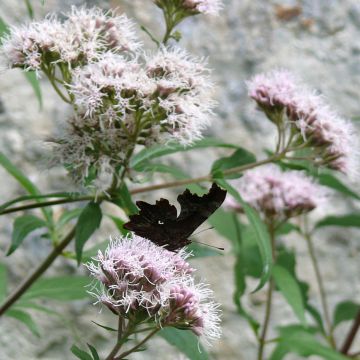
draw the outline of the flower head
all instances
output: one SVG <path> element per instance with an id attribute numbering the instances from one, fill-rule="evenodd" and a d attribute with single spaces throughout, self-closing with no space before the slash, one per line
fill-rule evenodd
<path id="1" fill-rule="evenodd" d="M 168 326 L 191 330 L 198 336 L 203 336 L 207 339 L 215 338 L 220 336 L 218 305 L 212 301 L 212 292 L 203 284 L 196 285 L 191 275 L 194 270 L 186 261 L 189 255 L 185 250 L 181 250 L 176 254 L 154 244 L 150 241 L 135 235 L 112 240 L 105 254 L 99 252 L 94 264 L 90 262 L 87 266 L 94 277 L 103 284 L 103 290 L 97 294 L 98 301 L 103 303 L 114 312 L 128 318 L 145 317 L 148 322 L 153 322 L 163 327 Z"/>
<path id="2" fill-rule="evenodd" d="M 182 6 L 187 10 L 208 15 L 218 15 L 223 6 L 221 0 L 183 0 L 183 2 Z"/>
<path id="3" fill-rule="evenodd" d="M 65 64 L 71 68 L 77 67 L 98 59 L 102 52 L 109 51 L 116 53 L 135 51 L 139 46 L 133 28 L 132 22 L 124 15 L 119 16 L 110 11 L 105 13 L 100 9 L 95 7 L 90 9 L 72 7 L 71 13 L 66 15 L 66 19 L 63 23 L 54 15 L 50 15 L 44 20 L 19 27 L 11 27 L 10 32 L 3 41 L 2 48 L 2 53 L 9 67 L 19 67 L 29 70 L 43 70 L 56 64 Z"/>
<path id="4" fill-rule="evenodd" d="M 265 218 L 275 219 L 280 221 L 286 219 L 311 211 L 321 204 L 325 199 L 328 193 L 323 187 L 315 183 L 314 180 L 299 171 L 287 171 L 283 172 L 277 165 L 269 164 L 245 172 L 243 177 L 239 180 L 235 186 L 244 200 L 259 211 Z M 226 201 L 228 206 L 239 210 L 239 206 L 233 198 L 229 197 Z"/>
<path id="5" fill-rule="evenodd" d="M 291 146 L 304 145 L 313 152 L 311 156 L 315 165 L 324 165 L 342 172 L 351 176 L 356 173 L 359 166 L 359 151 L 358 140 L 354 126 L 348 121 L 342 118 L 327 105 L 322 97 L 315 92 L 309 90 L 303 85 L 289 72 L 285 70 L 280 70 L 258 75 L 247 83 L 249 96 L 254 99 L 270 120 L 276 123 L 285 122 L 286 126 L 290 128 L 290 133 L 293 137 Z"/>

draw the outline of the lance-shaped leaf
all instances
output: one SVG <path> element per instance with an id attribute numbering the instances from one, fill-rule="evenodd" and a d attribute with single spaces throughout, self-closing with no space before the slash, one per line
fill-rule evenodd
<path id="1" fill-rule="evenodd" d="M 251 207 L 243 200 L 238 192 L 228 183 L 222 179 L 217 179 L 218 184 L 228 191 L 239 203 L 242 207 L 249 221 L 251 227 L 254 229 L 255 239 L 259 248 L 263 264 L 263 270 L 259 285 L 257 287 L 254 291 L 257 291 L 263 287 L 270 277 L 272 265 L 272 253 L 270 237 L 266 227 L 256 210 Z"/>
<path id="2" fill-rule="evenodd" d="M 221 158 L 215 161 L 212 167 L 211 172 L 214 178 L 221 177 L 225 176 L 223 174 L 224 171 L 248 164 L 256 162 L 256 157 L 251 153 L 243 148 L 239 148 L 230 156 Z M 240 173 L 230 175 L 226 175 L 227 178 L 237 178 L 242 175 Z"/>
<path id="3" fill-rule="evenodd" d="M 191 331 L 185 330 L 181 330 L 167 327 L 161 330 L 159 334 L 162 337 L 170 344 L 176 347 L 180 351 L 186 355 L 190 360 L 208 360 L 209 358 L 207 353 L 200 343 L 198 339 Z"/>
<path id="4" fill-rule="evenodd" d="M 302 324 L 302 325 L 306 326 L 305 311 L 305 307 L 301 290 L 296 280 L 289 271 L 285 268 L 279 265 L 275 265 L 272 270 L 272 275 L 278 288 L 285 298 Z"/>
<path id="5" fill-rule="evenodd" d="M 32 318 L 27 312 L 21 310 L 15 309 L 9 309 L 5 314 L 7 315 L 6 316 L 14 318 L 26 325 L 26 326 L 35 336 L 40 337 L 40 333 L 37 325 Z"/>
<path id="6" fill-rule="evenodd" d="M 11 244 L 8 251 L 6 255 L 8 256 L 12 254 L 22 243 L 27 236 L 33 231 L 40 228 L 46 227 L 47 225 L 45 221 L 33 215 L 25 215 L 15 219 L 13 228 L 12 239 Z"/>
<path id="7" fill-rule="evenodd" d="M 99 228 L 101 222 L 102 216 L 102 212 L 99 203 L 90 202 L 83 210 L 80 215 L 76 226 L 75 237 L 75 248 L 77 257 L 78 265 L 81 261 L 83 248 L 85 244 L 93 233 Z"/>
<path id="8" fill-rule="evenodd" d="M 355 214 L 350 214 L 339 216 L 329 216 L 321 220 L 316 224 L 316 228 L 324 227 L 329 226 L 351 227 L 360 227 L 360 213 L 353 213 Z"/>

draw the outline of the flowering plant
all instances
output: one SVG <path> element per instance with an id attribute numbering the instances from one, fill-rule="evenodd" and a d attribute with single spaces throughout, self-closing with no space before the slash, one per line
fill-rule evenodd
<path id="1" fill-rule="evenodd" d="M 191 359 L 206 359 L 211 352 L 221 359 L 220 334 L 228 324 L 219 320 L 221 311 L 228 318 L 228 309 L 215 300 L 220 294 L 197 277 L 192 260 L 205 256 L 219 256 L 219 252 L 182 236 L 188 232 L 178 230 L 179 223 L 194 228 L 200 219 L 207 219 L 219 235 L 230 241 L 225 254 L 235 261 L 233 298 L 238 314 L 238 334 L 243 333 L 244 318 L 252 328 L 258 360 L 282 360 L 289 352 L 305 357 L 316 355 L 326 359 L 343 360 L 353 356 L 350 349 L 360 324 L 360 304 L 344 301 L 336 305 L 332 318 L 313 238 L 319 229 L 329 226 L 359 226 L 359 215 L 331 216 L 315 222 L 313 214 L 329 205 L 336 194 L 358 201 L 360 196 L 340 180 L 339 175 L 350 181 L 357 178 L 359 165 L 359 141 L 355 126 L 335 112 L 319 94 L 310 90 L 289 70 L 279 69 L 256 75 L 246 82 L 249 97 L 276 131 L 272 149 L 267 149 L 260 160 L 239 145 L 203 136 L 213 121 L 221 121 L 216 113 L 217 101 L 210 69 L 204 58 L 194 56 L 181 47 L 178 25 L 192 16 L 217 15 L 224 6 L 220 0 L 150 0 L 163 15 L 165 30 L 161 40 L 144 27 L 140 27 L 155 45 L 147 50 L 140 40 L 137 23 L 115 10 L 105 11 L 99 8 L 73 8 L 61 16 L 50 14 L 45 19 L 18 26 L 7 26 L 0 20 L 1 61 L 7 71 L 17 68 L 24 72 L 41 98 L 38 78 L 46 77 L 57 96 L 67 105 L 67 112 L 46 138 L 47 160 L 52 172 L 56 166 L 62 169 L 76 190 L 44 193 L 4 154 L 0 154 L 0 164 L 27 192 L 0 205 L 0 215 L 22 212 L 14 221 L 12 237 L 5 255 L 12 256 L 29 236 L 47 238 L 51 244 L 51 251 L 17 287 L 8 292 L 5 285 L 0 287 L 0 315 L 19 319 L 37 336 L 39 331 L 31 311 L 56 314 L 42 298 L 84 300 L 83 304 L 96 303 L 117 323 L 117 328 L 96 324 L 117 335 L 111 350 L 88 344 L 88 350 L 74 344 L 70 351 L 81 360 L 113 360 L 124 359 L 146 349 L 147 342 L 158 334 Z M 221 148 L 228 153 L 214 161 L 209 174 L 190 177 L 185 170 L 162 160 L 165 156 L 201 148 Z M 215 182 L 213 189 L 228 193 L 224 208 L 210 214 L 221 205 L 217 198 L 197 196 L 188 192 L 178 198 L 182 209 L 179 216 L 166 199 L 158 200 L 155 206 L 140 201 L 137 208 L 132 199 L 145 193 L 172 188 L 190 187 L 192 191 L 202 195 L 206 182 Z M 297 273 L 295 252 L 284 238 L 305 240 L 319 290 L 321 310 L 313 305 L 309 287 Z M 269 338 L 273 299 L 280 293 L 291 309 L 297 323 L 279 327 L 278 337 Z M 259 282 L 254 292 L 266 292 L 264 315 L 245 304 L 247 285 L 254 277 Z M 71 275 L 42 277 L 58 257 L 63 259 L 61 271 L 77 271 L 75 261 L 89 276 Z M 96 231 L 106 226 L 105 216 L 119 235 L 99 244 Z M 126 219 L 138 216 L 136 226 L 145 237 L 127 232 Z M 352 328 L 345 337 L 334 330 L 344 320 L 353 320 Z M 169 250 L 166 241 L 186 243 L 187 247 L 175 246 Z M 170 181 L 159 182 L 162 173 L 172 177 Z M 156 231 L 155 240 L 162 236 L 160 247 L 151 235 Z M 138 207 L 144 212 L 137 216 Z"/>

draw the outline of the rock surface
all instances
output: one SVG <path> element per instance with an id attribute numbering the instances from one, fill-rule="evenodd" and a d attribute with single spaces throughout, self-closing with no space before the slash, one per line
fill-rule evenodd
<path id="1" fill-rule="evenodd" d="M 180 27 L 183 37 L 181 44 L 194 54 L 208 57 L 217 84 L 218 118 L 207 133 L 245 147 L 259 154 L 265 149 L 273 147 L 275 130 L 246 96 L 245 80 L 259 72 L 281 67 L 285 67 L 296 73 L 310 85 L 326 96 L 331 104 L 345 117 L 358 118 L 360 114 L 359 98 L 360 80 L 360 6 L 358 0 L 305 0 L 299 1 L 225 0 L 224 10 L 219 17 L 212 18 L 200 16 L 188 20 Z M 62 169 L 48 170 L 43 156 L 44 150 L 42 140 L 51 134 L 54 124 L 66 117 L 67 109 L 58 99 L 44 78 L 41 83 L 45 107 L 40 111 L 32 89 L 19 70 L 0 72 L 0 149 L 34 181 L 45 192 L 69 190 L 73 188 Z M 55 318 L 33 312 L 43 335 L 40 339 L 34 338 L 21 324 L 10 318 L 3 318 L 0 331 L 1 360 L 24 359 L 65 360 L 74 358 L 69 349 L 73 343 L 82 344 L 91 343 L 101 350 L 101 356 L 106 356 L 115 341 L 109 334 L 92 324 L 91 320 L 114 327 L 114 318 L 106 312 L 99 313 L 97 308 L 83 301 L 73 304 L 49 303 L 56 308 L 71 322 L 64 323 Z M 228 252 L 222 257 L 195 260 L 199 276 L 210 282 L 223 309 L 223 338 L 209 350 L 216 360 L 250 360 L 256 358 L 256 341 L 245 321 L 236 315 L 236 309 L 232 302 L 234 257 Z M 360 272 L 358 232 L 346 232 L 335 230 L 330 233 L 320 232 L 315 244 L 321 262 L 331 309 L 340 299 L 360 300 L 360 284 L 356 279 Z M 49 11 L 68 11 L 71 5 L 96 4 L 104 7 L 117 6 L 158 35 L 162 34 L 160 13 L 150 0 L 74 1 L 46 0 L 43 8 L 38 0 L 33 0 L 36 17 L 41 18 Z M 13 216 L 0 217 L 1 231 L 1 261 L 8 265 L 10 284 L 15 284 L 49 252 L 50 246 L 44 240 L 34 236 L 10 258 L 3 257 L 11 236 Z M 319 306 L 319 294 L 304 242 L 292 235 L 284 241 L 299 254 L 297 269 L 299 277 L 310 282 L 312 303 Z M 205 175 L 218 152 L 183 153 L 173 161 L 195 175 Z M 27 22 L 26 8 L 23 1 L 1 0 L 0 15 L 9 24 Z M 156 339 L 150 343 L 149 352 L 135 355 L 132 359 L 176 359 L 176 351 L 161 339 Z M 295 319 L 289 307 L 278 294 L 275 298 L 275 310 L 272 318 L 278 326 L 290 323 Z M 1 167 L 0 170 L 1 183 L 0 194 L 2 203 L 23 192 Z M 245 303 L 260 321 L 263 316 L 263 305 L 265 294 L 265 290 L 245 298 Z M 72 261 L 58 261 L 48 273 L 53 275 L 61 271 L 78 272 Z M 222 242 L 229 248 L 225 240 L 220 240 L 212 230 L 206 233 L 206 241 Z M 349 201 L 336 207 L 343 213 L 357 207 Z M 347 327 L 343 326 L 335 334 L 340 343 Z M 138 31 L 149 48 L 154 47 L 142 32 Z M 317 213 L 318 217 L 333 210 L 326 209 Z M 174 196 L 172 191 L 160 195 Z M 249 288 L 253 289 L 256 283 L 249 283 Z M 296 355 L 286 359 L 300 359 Z"/>

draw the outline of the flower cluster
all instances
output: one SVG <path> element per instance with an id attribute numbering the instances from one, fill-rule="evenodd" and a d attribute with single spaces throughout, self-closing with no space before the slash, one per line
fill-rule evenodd
<path id="1" fill-rule="evenodd" d="M 149 146 L 174 140 L 185 146 L 200 138 L 203 130 L 210 122 L 215 104 L 212 98 L 212 84 L 205 61 L 191 56 L 181 49 L 161 47 L 153 54 L 145 54 L 136 39 L 132 23 L 123 15 L 119 16 L 110 11 L 105 13 L 99 8 L 79 9 L 73 7 L 71 13 L 66 15 L 66 20 L 62 22 L 53 14 L 41 22 L 33 22 L 26 26 L 19 28 L 13 27 L 3 43 L 2 51 L 11 67 L 21 67 L 27 70 L 43 71 L 61 98 L 74 107 L 74 114 L 61 126 L 63 134 L 52 139 L 53 147 L 53 164 L 59 163 L 65 166 L 74 180 L 81 185 L 96 187 L 96 191 L 106 191 L 118 176 L 120 170 L 126 171 L 128 158 L 132 155 L 137 145 Z"/>
<path id="2" fill-rule="evenodd" d="M 328 194 L 325 188 L 319 185 L 311 178 L 299 171 L 289 171 L 283 172 L 277 165 L 269 164 L 245 172 L 243 177 L 239 179 L 235 185 L 243 199 L 262 214 L 264 218 L 281 221 L 311 211 L 324 202 Z M 231 196 L 226 199 L 228 207 L 238 210 L 241 209 L 238 203 Z"/>
<path id="3" fill-rule="evenodd" d="M 98 59 L 101 54 L 106 51 L 111 51 L 115 53 L 130 52 L 135 51 L 139 46 L 133 27 L 133 23 L 124 15 L 117 16 L 111 11 L 104 13 L 101 9 L 95 8 L 88 9 L 72 7 L 71 14 L 66 14 L 67 18 L 63 23 L 54 15 L 48 16 L 45 20 L 31 23 L 21 27 L 12 27 L 7 37 L 3 41 L 2 52 L 9 67 L 19 67 L 29 70 L 43 70 L 54 65 L 65 65 L 70 68 L 77 67 Z"/>
<path id="4" fill-rule="evenodd" d="M 280 70 L 258 75 L 247 83 L 250 97 L 254 99 L 262 110 L 266 113 L 270 120 L 276 123 L 283 122 L 286 114 L 292 135 L 297 132 L 292 144 L 303 144 L 312 149 L 314 163 L 324 165 L 347 174 L 352 175 L 358 167 L 358 139 L 355 133 L 355 129 L 351 123 L 337 115 L 324 101 L 322 97 L 314 92 L 310 91 L 303 85 L 290 73 L 284 70 Z"/>
<path id="5" fill-rule="evenodd" d="M 76 181 L 82 183 L 90 172 L 94 172 L 97 179 L 101 178 L 102 169 L 106 167 L 106 173 L 112 178 L 111 174 L 116 175 L 127 154 L 137 144 L 148 146 L 158 143 L 174 140 L 186 145 L 201 137 L 202 130 L 209 124 L 214 104 L 211 98 L 212 86 L 206 67 L 203 61 L 188 56 L 186 52 L 176 48 L 172 49 L 161 48 L 158 52 L 141 59 L 137 58 L 127 59 L 121 55 L 107 52 L 97 61 L 72 71 L 72 82 L 69 86 L 69 92 L 73 96 L 78 115 L 68 120 L 68 125 L 63 136 L 55 141 L 56 145 L 54 149 L 55 157 L 61 164 L 72 164 L 71 173 Z M 107 184 L 101 184 L 99 180 L 96 185 L 97 190 L 105 190 Z"/>
<path id="6" fill-rule="evenodd" d="M 212 15 L 218 15 L 223 6 L 222 1 L 220 0 L 174 0 L 172 5 L 175 6 L 177 11 L 176 13 L 177 15 L 179 10 L 185 12 L 184 17 L 186 16 L 199 14 Z M 155 4 L 166 11 L 169 9 L 169 0 L 154 0 Z"/>
<path id="7" fill-rule="evenodd" d="M 186 260 L 189 254 L 182 250 L 177 253 L 171 252 L 139 236 L 133 235 L 112 240 L 104 255 L 101 251 L 95 259 L 96 263 L 91 263 L 87 265 L 93 276 L 103 284 L 103 290 L 96 294 L 98 301 L 104 304 L 113 312 L 130 319 L 140 319 L 155 323 L 160 327 L 170 326 L 182 329 L 188 329 L 207 340 L 218 338 L 220 334 L 218 305 L 212 299 L 212 291 L 202 284 L 195 284 L 192 275 L 193 270 Z"/>
<path id="8" fill-rule="evenodd" d="M 187 10 L 189 10 L 193 12 L 202 13 L 208 15 L 218 15 L 220 11 L 222 8 L 222 2 L 219 0 L 183 0 L 182 2 L 182 6 Z"/>

